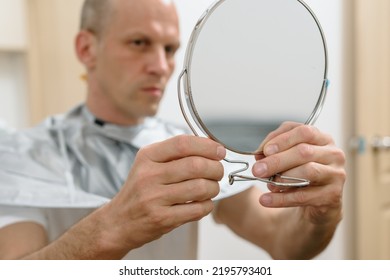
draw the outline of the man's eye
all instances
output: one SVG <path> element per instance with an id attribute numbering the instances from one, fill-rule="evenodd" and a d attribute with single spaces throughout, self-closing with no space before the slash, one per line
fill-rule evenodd
<path id="1" fill-rule="evenodd" d="M 145 40 L 137 39 L 138 40 L 133 40 L 132 39 L 131 44 L 137 47 L 143 47 L 147 45 L 147 42 Z"/>
<path id="2" fill-rule="evenodd" d="M 177 51 L 177 47 L 173 46 L 166 46 L 165 48 L 165 52 L 168 54 L 173 56 L 176 52 Z"/>

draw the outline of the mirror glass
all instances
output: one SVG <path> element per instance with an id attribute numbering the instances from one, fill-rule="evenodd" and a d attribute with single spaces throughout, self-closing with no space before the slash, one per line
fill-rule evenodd
<path id="1" fill-rule="evenodd" d="M 259 145 L 269 132 L 275 129 L 284 121 L 307 123 L 314 121 L 313 115 L 320 110 L 318 106 L 326 91 L 327 58 L 325 40 L 320 26 L 315 16 L 306 4 L 298 0 L 224 0 L 215 2 L 203 15 L 194 29 L 186 52 L 185 67 L 186 76 L 184 80 L 186 101 L 189 110 L 198 128 L 208 136 L 221 143 L 229 150 L 243 154 L 255 154 Z"/>

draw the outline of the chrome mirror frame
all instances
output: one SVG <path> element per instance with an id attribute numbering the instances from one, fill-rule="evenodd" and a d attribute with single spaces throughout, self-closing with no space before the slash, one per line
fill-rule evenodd
<path id="1" fill-rule="evenodd" d="M 195 136 L 199 136 L 208 137 L 214 140 L 218 141 L 208 129 L 199 115 L 194 103 L 193 95 L 190 78 L 190 75 L 192 59 L 198 37 L 207 21 L 207 20 L 220 5 L 229 0 L 218 0 L 205 11 L 196 24 L 191 34 L 187 47 L 185 56 L 183 69 L 178 79 L 178 95 L 180 107 L 184 118 Z M 224 161 L 235 164 L 241 164 L 245 166 L 229 174 L 229 183 L 232 184 L 237 181 L 249 181 L 256 180 L 282 188 L 285 187 L 303 187 L 309 185 L 310 181 L 306 179 L 290 177 L 277 174 L 269 178 L 259 178 L 252 176 L 248 176 L 239 174 L 249 169 L 249 162 L 238 160 L 232 160 L 225 157 Z M 329 81 L 327 77 L 328 63 L 328 54 L 325 36 L 321 26 L 313 11 L 301 0 L 297 0 L 310 14 L 316 23 L 322 39 L 325 59 L 325 66 L 322 87 L 316 104 L 312 112 L 304 124 L 313 125 L 316 121 L 320 114 L 325 102 Z M 232 149 L 228 149 L 239 154 L 249 154 Z M 180 88 L 184 83 L 184 91 Z"/>

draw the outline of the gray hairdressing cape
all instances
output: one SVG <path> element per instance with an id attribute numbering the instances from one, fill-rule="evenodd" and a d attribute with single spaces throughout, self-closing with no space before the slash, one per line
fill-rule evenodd
<path id="1" fill-rule="evenodd" d="M 80 105 L 66 114 L 51 117 L 36 127 L 17 132 L 7 133 L 0 133 L 0 204 L 4 205 L 67 208 L 71 207 L 80 208 L 98 207 L 106 202 L 116 194 L 126 179 L 138 149 L 146 145 L 180 134 L 189 132 L 155 118 L 148 118 L 142 125 L 127 127 L 113 125 L 97 120 L 84 105 Z M 225 179 L 221 185 L 221 192 L 218 198 L 228 196 L 247 188 L 246 184 L 229 186 Z"/>
<path id="2" fill-rule="evenodd" d="M 47 229 L 49 240 L 53 241 L 80 219 L 87 215 L 96 208 L 109 201 L 118 191 L 126 179 L 138 149 L 148 144 L 166 139 L 172 136 L 187 132 L 186 131 L 165 123 L 156 118 L 147 119 L 144 124 L 132 127 L 122 127 L 105 123 L 96 119 L 83 104 L 66 114 L 49 118 L 39 126 L 18 132 L 0 132 L 0 227 L 27 220 L 39 223 Z M 155 240 L 129 252 L 125 259 L 195 259 L 197 250 L 197 223 L 188 223 Z M 241 191 L 248 187 L 244 183 L 230 186 L 225 179 L 221 184 L 221 191 L 218 198 L 222 198 Z"/>

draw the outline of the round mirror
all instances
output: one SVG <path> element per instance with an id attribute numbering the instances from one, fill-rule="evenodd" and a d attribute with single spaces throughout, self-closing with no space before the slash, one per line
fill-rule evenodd
<path id="1" fill-rule="evenodd" d="M 241 154 L 258 154 L 259 145 L 269 133 L 286 121 L 291 121 L 309 124 L 313 124 L 318 115 L 323 104 L 327 86 L 327 53 L 324 35 L 317 19 L 308 6 L 301 0 L 221 0 L 215 2 L 200 18 L 193 31 L 187 48 L 183 71 L 179 81 L 179 95 L 183 113 L 195 134 L 203 134 L 223 144 L 228 150 Z M 180 87 L 182 78 L 184 82 L 184 99 Z"/>

